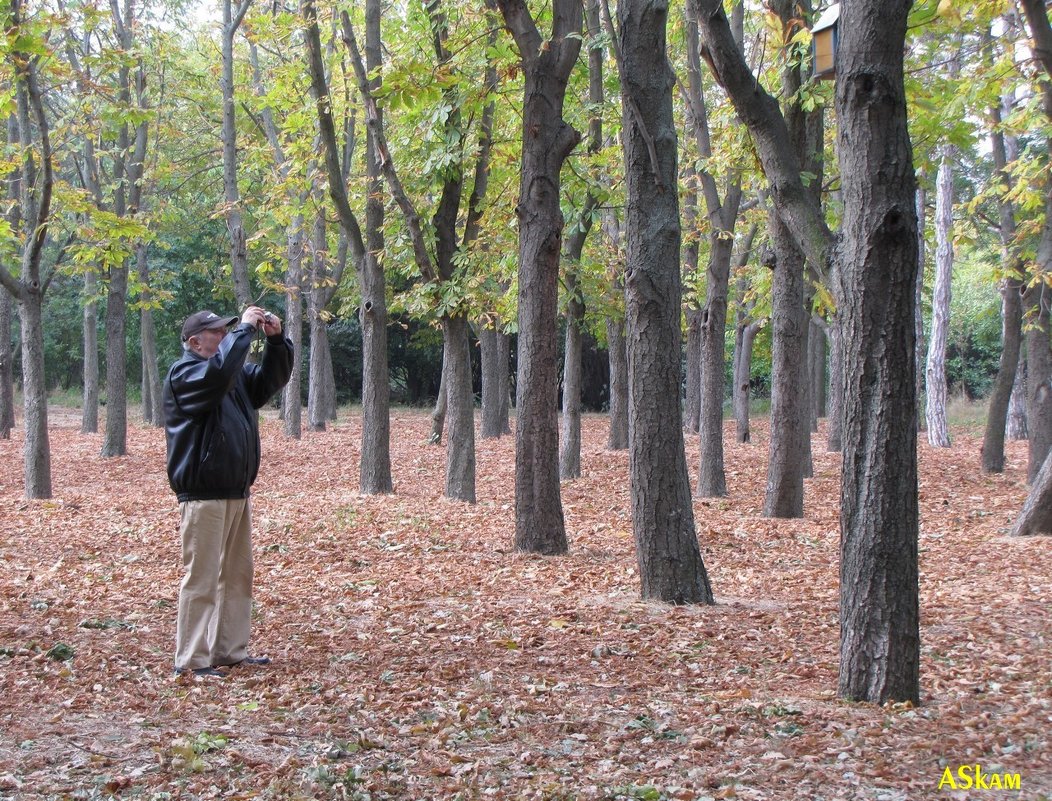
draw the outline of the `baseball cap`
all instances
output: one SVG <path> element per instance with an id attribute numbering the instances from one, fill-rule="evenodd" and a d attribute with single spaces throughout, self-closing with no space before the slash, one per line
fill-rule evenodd
<path id="1" fill-rule="evenodd" d="M 236 316 L 222 317 L 211 311 L 203 310 L 190 315 L 182 325 L 182 341 L 186 341 L 191 337 L 205 330 L 219 328 L 226 328 L 237 322 L 239 318 Z"/>

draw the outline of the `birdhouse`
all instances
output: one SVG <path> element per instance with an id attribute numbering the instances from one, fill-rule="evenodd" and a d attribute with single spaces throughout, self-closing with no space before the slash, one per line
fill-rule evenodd
<path id="1" fill-rule="evenodd" d="M 835 57 L 838 44 L 838 35 L 839 3 L 835 3 L 829 7 L 822 13 L 812 29 L 812 44 L 814 64 L 814 76 L 819 79 L 833 79 L 835 75 Z"/>

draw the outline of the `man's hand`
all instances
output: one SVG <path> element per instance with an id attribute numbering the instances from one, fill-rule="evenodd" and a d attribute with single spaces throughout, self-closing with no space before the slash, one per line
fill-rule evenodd
<path id="1" fill-rule="evenodd" d="M 282 330 L 281 320 L 275 315 L 258 306 L 251 306 L 246 309 L 241 318 L 241 321 L 248 323 L 259 329 L 261 328 L 268 337 L 276 334 L 280 334 Z"/>

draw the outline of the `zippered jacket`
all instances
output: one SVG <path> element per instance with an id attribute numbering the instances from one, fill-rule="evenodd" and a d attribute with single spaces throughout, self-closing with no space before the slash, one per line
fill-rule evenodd
<path id="1" fill-rule="evenodd" d="M 241 323 L 223 339 L 216 354 L 206 360 L 189 349 L 171 366 L 163 385 L 162 394 L 167 442 L 167 470 L 170 484 L 180 502 L 195 500 L 247 498 L 258 473 L 261 452 L 257 410 L 266 404 L 290 379 L 293 363 L 292 342 L 282 334 L 268 336 L 261 364 L 245 363 L 257 328 L 248 323 Z"/>

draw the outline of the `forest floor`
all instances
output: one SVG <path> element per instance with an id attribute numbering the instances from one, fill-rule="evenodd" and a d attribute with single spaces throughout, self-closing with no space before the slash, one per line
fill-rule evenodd
<path id="1" fill-rule="evenodd" d="M 838 458 L 816 437 L 814 478 L 807 481 L 804 520 L 761 518 L 767 447 L 765 421 L 757 421 L 752 444 L 726 446 L 729 498 L 694 501 L 699 538 L 718 604 L 710 607 L 672 607 L 640 601 L 631 529 L 627 453 L 605 450 L 605 418 L 585 417 L 582 478 L 561 485 L 571 553 L 558 559 L 522 555 L 512 549 L 514 438 L 477 441 L 478 504 L 443 500 L 444 448 L 425 445 L 429 420 L 422 412 L 396 411 L 391 424 L 395 495 L 373 498 L 357 493 L 360 419 L 350 414 L 325 431 L 286 441 L 272 416 L 263 421 L 264 462 L 254 496 L 256 592 L 253 650 L 274 659 L 269 667 L 235 669 L 226 681 L 173 675 L 175 605 L 181 573 L 176 502 L 165 481 L 163 431 L 132 425 L 126 458 L 100 458 L 101 436 L 80 434 L 76 410 L 54 410 L 51 429 L 54 499 L 28 502 L 23 496 L 20 435 L 0 447 L 0 798 L 301 799 L 726 799 L 911 801 L 1052 798 L 1052 537 L 1013 539 L 1005 535 L 1026 494 L 1024 444 L 1009 443 L 1009 467 L 1003 475 L 981 476 L 977 434 L 955 429 L 952 450 L 920 446 L 922 705 L 849 704 L 836 698 L 838 631 Z M 1020 790 L 967 790 L 977 771 L 980 786 L 1019 774 Z M 697 438 L 688 438 L 688 462 L 696 475 Z"/>

